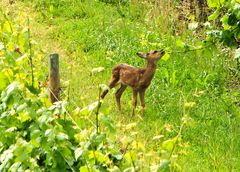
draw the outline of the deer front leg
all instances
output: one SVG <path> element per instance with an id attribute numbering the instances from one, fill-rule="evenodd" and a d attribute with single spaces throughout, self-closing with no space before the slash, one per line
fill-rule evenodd
<path id="1" fill-rule="evenodd" d="M 145 106 L 144 98 L 145 94 L 145 90 L 141 90 L 139 93 L 140 97 L 141 108 L 141 112 L 143 115 Z"/>
<path id="2" fill-rule="evenodd" d="M 133 98 L 132 96 L 133 100 L 133 104 L 132 111 L 132 116 L 136 115 L 135 114 L 135 111 L 137 103 L 137 93 L 139 92 L 133 89 Z"/>
<path id="3" fill-rule="evenodd" d="M 120 101 L 122 94 L 125 90 L 127 87 L 126 85 L 121 84 L 121 86 L 117 91 L 115 95 L 116 96 L 116 100 L 119 112 L 122 113 Z"/>

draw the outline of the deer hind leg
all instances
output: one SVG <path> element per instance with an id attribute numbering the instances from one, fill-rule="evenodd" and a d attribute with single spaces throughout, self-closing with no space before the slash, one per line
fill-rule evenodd
<path id="1" fill-rule="evenodd" d="M 122 84 L 121 85 L 121 86 L 117 91 L 115 95 L 116 96 L 116 100 L 119 112 L 122 113 L 121 108 L 120 100 L 123 92 L 124 92 L 127 87 L 126 85 Z"/>
<path id="2" fill-rule="evenodd" d="M 119 80 L 119 72 L 117 71 L 113 71 L 111 80 L 109 82 L 109 88 L 111 89 L 117 85 Z M 101 95 L 102 100 L 104 97 L 105 97 L 109 90 L 107 89 L 106 91 L 105 89 Z"/>
<path id="3" fill-rule="evenodd" d="M 135 115 L 135 111 L 137 103 L 137 97 L 138 91 L 137 91 L 133 89 L 133 96 L 132 94 L 133 101 L 132 114 L 133 117 Z"/>
<path id="4" fill-rule="evenodd" d="M 141 90 L 139 93 L 141 106 L 141 112 L 143 115 L 145 106 L 144 98 L 145 94 L 145 90 Z"/>
<path id="5" fill-rule="evenodd" d="M 106 91 L 105 89 L 101 95 L 101 99 L 103 99 L 108 92 L 110 90 L 107 89 Z"/>

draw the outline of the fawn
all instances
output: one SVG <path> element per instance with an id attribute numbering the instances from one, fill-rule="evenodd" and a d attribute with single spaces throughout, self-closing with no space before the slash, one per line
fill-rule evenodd
<path id="1" fill-rule="evenodd" d="M 135 115 L 135 111 L 137 103 L 137 98 L 138 92 L 140 96 L 141 108 L 141 112 L 143 113 L 145 105 L 144 101 L 144 97 L 146 89 L 148 88 L 154 75 L 157 65 L 158 60 L 165 54 L 164 50 L 154 50 L 156 51 L 151 51 L 147 53 L 142 52 L 138 52 L 137 55 L 142 58 L 146 59 L 147 63 L 145 68 L 138 68 L 131 66 L 127 64 L 119 64 L 115 66 L 112 70 L 112 77 L 110 81 L 109 82 L 109 87 L 110 89 L 114 87 L 119 84 L 121 84 L 120 88 L 117 91 L 115 95 L 118 109 L 122 114 L 120 100 L 122 94 L 128 86 L 132 87 L 133 95 L 132 94 L 133 100 L 132 115 Z M 106 90 L 101 94 L 101 98 L 103 99 L 108 92 L 110 90 Z"/>

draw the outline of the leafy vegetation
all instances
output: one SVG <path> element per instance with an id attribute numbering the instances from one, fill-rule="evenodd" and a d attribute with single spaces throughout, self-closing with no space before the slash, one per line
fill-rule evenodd
<path id="1" fill-rule="evenodd" d="M 120 1 L 111 0 L 87 1 L 68 0 L 34 1 L 23 0 L 9 5 L 4 1 L 0 3 L 3 7 L 0 14 L 0 71 L 0 89 L 1 93 L 0 102 L 0 171 L 183 171 L 239 171 L 240 146 L 239 135 L 239 95 L 239 49 L 233 54 L 238 43 L 238 3 L 234 1 L 219 1 L 209 0 L 207 5 L 215 10 L 203 28 L 191 17 L 190 23 L 178 19 L 179 9 L 175 7 L 181 4 L 176 1 L 145 1 L 141 2 L 124 0 Z M 104 84 L 108 82 L 112 66 L 118 63 L 122 62 L 137 66 L 145 65 L 143 61 L 135 57 L 135 52 L 163 48 L 168 52 L 160 62 L 154 79 L 150 87 L 147 91 L 146 100 L 147 109 L 144 116 L 129 117 L 131 104 L 131 91 L 127 92 L 123 98 L 124 115 L 120 117 L 114 102 L 114 90 L 106 97 L 100 109 L 98 96 Z M 49 102 L 47 88 L 42 86 L 46 79 L 47 71 L 47 55 L 52 51 L 59 51 L 61 60 L 62 96 L 60 101 L 53 105 Z"/>

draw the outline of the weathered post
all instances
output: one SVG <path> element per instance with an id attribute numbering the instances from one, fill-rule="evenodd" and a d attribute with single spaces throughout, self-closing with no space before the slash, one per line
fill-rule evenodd
<path id="1" fill-rule="evenodd" d="M 49 59 L 49 94 L 51 102 L 53 103 L 57 101 L 59 101 L 60 82 L 59 69 L 59 55 L 56 53 L 52 53 L 54 54 L 50 54 Z"/>

